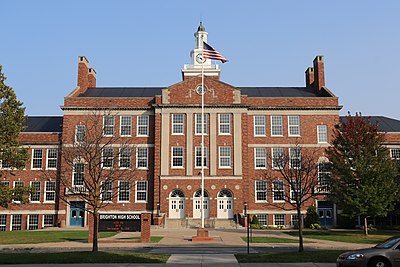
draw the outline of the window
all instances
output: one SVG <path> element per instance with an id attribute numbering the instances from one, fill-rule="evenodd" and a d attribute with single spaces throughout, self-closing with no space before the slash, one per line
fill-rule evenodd
<path id="1" fill-rule="evenodd" d="M 55 215 L 53 214 L 47 214 L 43 215 L 43 227 L 52 227 L 56 226 L 55 221 Z"/>
<path id="2" fill-rule="evenodd" d="M 285 224 L 285 214 L 275 214 L 274 217 L 274 225 L 280 226 L 284 226 Z"/>
<path id="3" fill-rule="evenodd" d="M 272 168 L 276 169 L 283 168 L 284 164 L 284 148 L 282 147 L 273 147 L 272 150 Z"/>
<path id="4" fill-rule="evenodd" d="M 24 181 L 14 181 L 14 188 L 23 187 L 24 187 Z M 20 203 L 22 196 L 17 195 L 16 197 L 15 195 L 13 201 L 17 203 Z"/>
<path id="5" fill-rule="evenodd" d="M 278 115 L 280 116 L 273 115 L 275 116 L 271 116 L 271 135 L 274 136 L 283 136 L 283 127 L 282 116 Z"/>
<path id="6" fill-rule="evenodd" d="M 148 148 L 146 147 L 137 147 L 136 163 L 136 167 L 139 169 L 147 169 L 148 167 Z"/>
<path id="7" fill-rule="evenodd" d="M 102 151 L 102 167 L 105 168 L 112 168 L 113 166 L 114 156 L 114 152 L 112 147 L 104 147 Z"/>
<path id="8" fill-rule="evenodd" d="M 184 114 L 172 114 L 172 134 L 176 135 L 180 135 L 184 133 Z"/>
<path id="9" fill-rule="evenodd" d="M 21 226 L 22 220 L 22 215 L 18 214 L 20 215 L 12 215 L 11 228 L 12 231 L 19 230 L 23 229 L 22 228 Z"/>
<path id="10" fill-rule="evenodd" d="M 255 116 L 254 117 L 254 135 L 257 136 L 265 136 L 266 134 L 266 120 L 265 116 L 257 115 Z"/>
<path id="11" fill-rule="evenodd" d="M 300 136 L 300 116 L 288 116 L 288 120 L 289 136 Z"/>
<path id="12" fill-rule="evenodd" d="M 231 166 L 231 147 L 225 146 L 220 146 L 219 149 L 219 167 L 222 168 L 230 168 Z"/>
<path id="13" fill-rule="evenodd" d="M 296 214 L 292 214 L 291 217 L 291 225 L 294 226 L 298 226 L 298 220 L 299 222 L 298 218 L 298 215 Z"/>
<path id="14" fill-rule="evenodd" d="M 290 194 L 291 200 L 292 202 L 296 202 L 297 199 L 299 203 L 302 201 L 302 194 L 301 181 L 296 180 L 292 180 L 290 184 Z"/>
<path id="15" fill-rule="evenodd" d="M 226 134 L 230 134 L 230 126 L 231 114 L 219 114 L 219 134 L 222 135 Z"/>
<path id="16" fill-rule="evenodd" d="M 285 201 L 284 185 L 283 181 L 279 181 L 275 180 L 277 181 L 273 181 L 272 186 L 273 186 L 272 188 L 273 198 L 273 202 L 281 202 Z"/>
<path id="17" fill-rule="evenodd" d="M 318 192 L 325 192 L 329 191 L 331 175 L 331 164 L 328 162 L 319 162 L 317 166 L 318 168 Z"/>
<path id="18" fill-rule="evenodd" d="M 118 196 L 118 201 L 121 202 L 129 202 L 130 200 L 130 185 L 129 181 L 119 181 Z"/>
<path id="19" fill-rule="evenodd" d="M 390 154 L 392 159 L 400 160 L 400 148 L 394 148 L 390 149 Z"/>
<path id="20" fill-rule="evenodd" d="M 172 168 L 181 168 L 185 165 L 183 165 L 184 159 L 183 152 L 184 148 L 180 146 L 176 146 L 178 147 L 172 147 Z"/>
<path id="21" fill-rule="evenodd" d="M 255 169 L 266 169 L 267 165 L 267 161 L 266 148 L 256 148 L 254 149 L 255 165 Z"/>
<path id="22" fill-rule="evenodd" d="M 201 127 L 203 123 L 202 120 L 202 114 L 195 114 L 195 134 L 197 135 L 201 135 L 202 133 L 202 127 Z M 204 114 L 204 123 L 203 128 L 205 136 L 208 132 L 207 130 L 208 128 L 208 114 Z"/>
<path id="23" fill-rule="evenodd" d="M 115 120 L 114 116 L 104 116 L 103 121 L 103 135 L 106 136 L 113 136 L 114 134 L 114 130 Z"/>
<path id="24" fill-rule="evenodd" d="M 195 166 L 196 168 L 200 168 L 202 167 L 201 164 L 202 153 L 201 148 L 202 148 L 201 146 L 197 146 L 196 148 L 195 146 Z M 207 165 L 208 161 L 208 148 L 204 146 L 204 157 L 203 166 L 205 167 L 209 166 Z"/>
<path id="25" fill-rule="evenodd" d="M 292 169 L 300 169 L 301 167 L 301 148 L 299 147 L 291 147 L 293 148 L 289 148 L 289 157 L 290 155 L 289 167 Z"/>
<path id="26" fill-rule="evenodd" d="M 122 147 L 124 148 L 120 148 L 119 161 L 119 167 L 122 168 L 130 168 L 131 166 L 131 156 L 132 152 L 131 151 L 131 147 Z"/>
<path id="27" fill-rule="evenodd" d="M 47 164 L 46 168 L 49 169 L 57 169 L 58 151 L 58 149 L 54 148 L 50 149 L 47 149 Z"/>
<path id="28" fill-rule="evenodd" d="M 131 136 L 132 134 L 132 117 L 130 116 L 120 116 L 120 135 L 123 136 Z"/>
<path id="29" fill-rule="evenodd" d="M 137 116 L 137 136 L 148 136 L 149 134 L 149 116 L 145 115 L 140 115 L 142 116 Z"/>
<path id="30" fill-rule="evenodd" d="M 318 125 L 317 127 L 318 143 L 328 143 L 328 126 L 324 125 Z"/>
<path id="31" fill-rule="evenodd" d="M 32 154 L 32 169 L 40 169 L 42 168 L 42 164 L 43 150 L 41 149 L 33 149 Z"/>
<path id="32" fill-rule="evenodd" d="M 0 181 L 0 185 L 6 187 L 10 187 L 10 181 Z"/>
<path id="33" fill-rule="evenodd" d="M 263 180 L 257 180 L 259 181 L 255 181 L 255 190 L 256 202 L 266 202 L 267 200 L 267 182 Z"/>
<path id="34" fill-rule="evenodd" d="M 45 184 L 45 202 L 54 202 L 56 197 L 56 182 L 54 181 L 46 181 Z"/>
<path id="35" fill-rule="evenodd" d="M 11 169 L 11 166 L 8 162 L 4 160 L 0 160 L 0 169 Z"/>
<path id="36" fill-rule="evenodd" d="M 106 202 L 111 202 L 112 200 L 112 181 L 104 181 L 102 182 L 101 199 Z"/>
<path id="37" fill-rule="evenodd" d="M 32 181 L 30 184 L 30 186 L 33 191 L 31 192 L 30 199 L 31 202 L 40 202 L 41 184 L 41 182 L 39 181 Z"/>
<path id="38" fill-rule="evenodd" d="M 136 186 L 136 202 L 147 202 L 147 192 L 148 182 L 146 181 L 137 181 Z"/>
<path id="39" fill-rule="evenodd" d="M 75 131 L 75 142 L 85 142 L 86 138 L 86 126 L 84 125 L 77 125 Z"/>
<path id="40" fill-rule="evenodd" d="M 36 230 L 38 229 L 39 215 L 37 214 L 33 214 L 35 215 L 29 215 L 28 218 L 29 216 L 28 223 L 28 230 Z"/>
<path id="41" fill-rule="evenodd" d="M 83 186 L 84 184 L 84 163 L 76 163 L 74 164 L 73 173 L 73 185 L 76 186 Z"/>
<path id="42" fill-rule="evenodd" d="M 7 217 L 7 215 L 3 214 L 1 214 L 0 217 L 0 231 L 6 231 Z"/>
<path id="43" fill-rule="evenodd" d="M 264 226 L 268 225 L 268 215 L 266 214 L 258 214 L 256 215 L 259 221 L 260 225 Z"/>

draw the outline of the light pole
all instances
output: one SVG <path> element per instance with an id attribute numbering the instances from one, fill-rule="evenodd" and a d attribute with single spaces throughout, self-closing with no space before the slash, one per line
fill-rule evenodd
<path id="1" fill-rule="evenodd" d="M 247 202 L 244 202 L 244 209 L 245 223 L 247 230 L 247 254 L 249 254 L 249 214 L 247 212 Z"/>

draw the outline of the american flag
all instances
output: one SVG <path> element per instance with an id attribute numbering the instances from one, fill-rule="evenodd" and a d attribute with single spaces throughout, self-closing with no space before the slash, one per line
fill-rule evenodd
<path id="1" fill-rule="evenodd" d="M 215 60 L 219 60 L 223 63 L 228 62 L 228 60 L 222 55 L 217 51 L 205 42 L 203 42 L 203 57 L 206 58 Z"/>

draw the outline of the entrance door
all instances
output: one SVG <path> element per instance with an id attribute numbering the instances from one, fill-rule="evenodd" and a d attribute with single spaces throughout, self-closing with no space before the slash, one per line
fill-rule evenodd
<path id="1" fill-rule="evenodd" d="M 73 227 L 83 227 L 84 225 L 84 216 L 85 212 L 84 211 L 85 203 L 83 202 L 71 202 L 70 207 L 70 226 Z"/>
<path id="2" fill-rule="evenodd" d="M 184 194 L 180 189 L 179 191 L 178 189 L 173 191 L 170 195 L 169 202 L 169 218 L 174 219 L 180 219 L 185 218 L 185 198 Z"/>
<path id="3" fill-rule="evenodd" d="M 200 189 L 196 191 L 193 198 L 193 218 L 197 219 L 201 219 L 201 189 Z M 204 218 L 209 218 L 209 199 L 208 192 L 206 191 L 204 191 L 203 205 L 204 211 Z"/>
<path id="4" fill-rule="evenodd" d="M 320 219 L 320 225 L 325 228 L 328 227 L 332 227 L 334 224 L 333 203 L 328 201 L 318 201 L 318 205 L 317 209 Z"/>
<path id="5" fill-rule="evenodd" d="M 232 193 L 228 190 L 224 189 L 218 195 L 217 199 L 218 203 L 218 207 L 217 218 L 224 219 L 229 219 L 233 218 L 233 197 Z"/>

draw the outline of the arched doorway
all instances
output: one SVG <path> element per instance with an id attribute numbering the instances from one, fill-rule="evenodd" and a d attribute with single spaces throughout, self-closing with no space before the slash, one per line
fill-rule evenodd
<path id="1" fill-rule="evenodd" d="M 201 188 L 194 193 L 193 200 L 193 218 L 198 219 L 202 218 L 201 217 Z M 209 197 L 208 192 L 204 190 L 204 197 L 203 201 L 204 213 L 204 218 L 209 218 Z"/>
<path id="2" fill-rule="evenodd" d="M 184 193 L 180 190 L 179 189 L 175 189 L 175 190 L 171 192 L 169 199 L 169 218 L 174 219 L 180 219 L 185 218 L 185 197 Z"/>
<path id="3" fill-rule="evenodd" d="M 233 218 L 233 195 L 231 191 L 226 189 L 224 189 L 219 192 L 217 199 L 218 203 L 218 205 L 217 218 L 222 219 L 229 219 Z"/>

